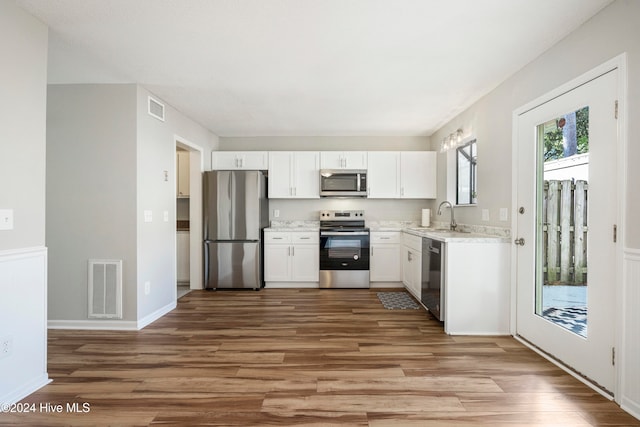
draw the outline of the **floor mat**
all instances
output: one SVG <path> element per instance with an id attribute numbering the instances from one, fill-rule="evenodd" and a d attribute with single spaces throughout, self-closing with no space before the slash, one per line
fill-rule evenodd
<path id="1" fill-rule="evenodd" d="M 558 325 L 579 335 L 585 337 L 587 336 L 587 307 L 569 307 L 559 308 L 551 307 L 543 310 L 543 317 Z"/>
<path id="2" fill-rule="evenodd" d="M 419 309 L 420 307 L 415 301 L 408 293 L 404 292 L 378 292 L 377 295 L 384 308 L 389 309 Z"/>

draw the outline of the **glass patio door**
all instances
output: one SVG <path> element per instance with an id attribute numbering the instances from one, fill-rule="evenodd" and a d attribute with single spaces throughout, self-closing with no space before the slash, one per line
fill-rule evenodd
<path id="1" fill-rule="evenodd" d="M 618 197 L 616 186 L 617 126 L 614 109 L 617 87 L 617 70 L 613 70 L 518 116 L 517 121 L 517 228 L 514 233 L 517 250 L 517 334 L 606 390 L 613 392 L 615 384 L 615 371 L 612 360 L 614 342 L 616 251 L 613 235 L 617 217 Z"/>

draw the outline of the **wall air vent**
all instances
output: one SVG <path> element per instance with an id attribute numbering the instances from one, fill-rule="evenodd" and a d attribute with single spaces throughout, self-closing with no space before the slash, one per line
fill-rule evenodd
<path id="1" fill-rule="evenodd" d="M 88 263 L 88 318 L 97 318 L 122 319 L 122 260 L 106 260 L 90 259 Z"/>
<path id="2" fill-rule="evenodd" d="M 148 99 L 148 114 L 162 121 L 165 121 L 165 108 L 164 104 L 163 104 L 149 96 Z"/>

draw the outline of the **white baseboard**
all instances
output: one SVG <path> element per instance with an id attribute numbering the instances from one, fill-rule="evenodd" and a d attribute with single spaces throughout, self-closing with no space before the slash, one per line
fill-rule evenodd
<path id="1" fill-rule="evenodd" d="M 173 302 L 165 306 L 137 321 L 109 320 L 48 320 L 48 329 L 65 329 L 88 330 L 112 330 L 133 331 L 140 330 L 152 323 L 171 311 L 176 308 L 177 304 Z"/>
<path id="2" fill-rule="evenodd" d="M 640 420 L 640 406 L 638 403 L 634 402 L 624 397 L 621 400 L 621 408 L 636 418 Z"/>
<path id="3" fill-rule="evenodd" d="M 174 301 L 137 321 L 137 328 L 138 330 L 142 329 L 160 318 L 171 311 L 177 307 L 177 303 Z"/>
<path id="4" fill-rule="evenodd" d="M 133 321 L 113 320 L 48 320 L 48 329 L 65 329 L 88 330 L 125 330 L 127 331 L 138 330 L 137 322 Z"/>
<path id="5" fill-rule="evenodd" d="M 45 374 L 23 385 L 19 388 L 4 396 L 0 396 L 0 403 L 5 404 L 11 404 L 16 403 L 48 384 L 53 380 L 49 379 L 47 374 Z"/>

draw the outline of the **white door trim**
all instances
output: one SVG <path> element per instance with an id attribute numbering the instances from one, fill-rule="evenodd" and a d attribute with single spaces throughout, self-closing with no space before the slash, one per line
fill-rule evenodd
<path id="1" fill-rule="evenodd" d="M 202 230 L 203 222 L 200 204 L 200 212 L 194 213 L 195 209 L 190 209 L 190 220 L 191 228 L 194 232 L 190 233 L 190 268 L 190 289 L 203 289 L 204 277 L 201 268 L 197 267 L 202 264 L 203 254 L 202 234 L 197 231 Z M 200 167 L 196 171 L 192 166 L 190 169 L 190 208 L 193 208 L 193 200 L 202 200 L 202 184 L 194 186 L 196 182 L 201 183 L 204 170 L 204 148 L 176 134 L 174 134 L 174 156 L 177 147 L 181 147 L 186 149 L 191 152 L 198 152 L 200 159 Z M 177 253 L 177 235 L 175 232 L 176 237 L 174 244 L 174 253 Z M 177 203 L 176 196 L 174 196 L 174 213 L 177 209 Z M 176 273 L 175 282 L 177 282 L 177 264 L 175 268 Z M 175 180 L 172 188 L 176 188 Z M 176 172 L 173 179 L 177 180 Z M 193 191 L 196 187 L 198 192 Z M 173 164 L 176 164 L 175 157 Z"/>
<path id="2" fill-rule="evenodd" d="M 626 196 L 627 192 L 626 173 L 627 168 L 626 157 L 628 143 L 627 138 L 627 54 L 623 53 L 610 60 L 590 70 L 576 78 L 514 110 L 512 116 L 512 204 L 511 229 L 514 233 L 517 229 L 517 198 L 518 192 L 517 181 L 518 147 L 518 117 L 523 114 L 560 96 L 614 69 L 618 69 L 619 75 L 617 91 L 618 107 L 618 138 L 619 142 L 617 151 L 618 169 L 616 181 L 620 194 L 618 209 L 618 244 L 616 248 L 616 256 L 617 260 L 615 281 L 616 299 L 616 307 L 622 307 L 624 259 L 626 214 Z M 510 330 L 512 335 L 516 337 L 517 283 L 517 247 L 513 243 L 511 251 L 511 309 Z M 617 353 L 621 355 L 625 344 L 619 332 L 624 330 L 625 320 L 623 316 L 623 310 L 616 310 L 615 329 L 616 333 L 615 342 Z M 621 393 L 621 385 L 625 370 L 624 364 L 616 363 L 616 384 L 614 392 L 616 402 L 620 403 Z M 570 369 L 544 353 L 540 352 L 543 357 L 558 365 L 567 372 L 574 375 Z M 599 388 L 580 376 L 575 377 L 594 389 Z M 514 239 L 518 236 L 512 235 Z"/>

